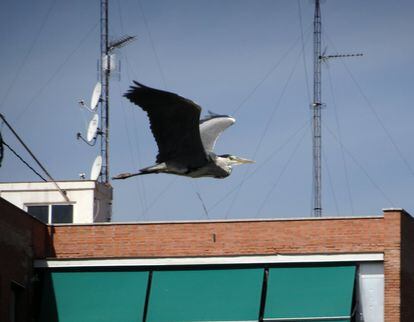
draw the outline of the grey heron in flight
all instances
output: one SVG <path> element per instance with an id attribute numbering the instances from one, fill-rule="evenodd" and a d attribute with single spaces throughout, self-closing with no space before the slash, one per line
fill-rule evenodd
<path id="1" fill-rule="evenodd" d="M 124 96 L 147 112 L 150 122 L 152 132 L 158 146 L 159 153 L 156 158 L 156 164 L 142 169 L 136 173 L 124 173 L 117 176 L 112 179 L 124 179 L 134 176 L 155 173 L 166 173 L 196 178 L 203 177 L 224 178 L 230 175 L 233 165 L 252 163 L 253 161 L 228 154 L 216 155 L 213 151 L 216 140 L 223 131 L 234 123 L 235 119 L 229 116 L 210 113 L 206 118 L 200 120 L 201 107 L 192 101 L 176 94 L 148 87 L 134 81 L 136 86 L 131 86 L 129 91 Z"/>

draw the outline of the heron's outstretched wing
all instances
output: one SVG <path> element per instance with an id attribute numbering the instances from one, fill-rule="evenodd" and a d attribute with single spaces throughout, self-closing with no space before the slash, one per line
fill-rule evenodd
<path id="1" fill-rule="evenodd" d="M 159 151 L 156 159 L 157 163 L 173 160 L 186 163 L 189 167 L 193 167 L 201 166 L 206 160 L 206 154 L 204 150 L 200 136 L 199 127 L 199 120 L 201 107 L 191 101 L 176 94 L 151 88 L 134 81 L 136 86 L 131 86 L 130 89 L 124 96 L 147 112 L 151 125 L 151 129 L 157 143 Z"/>
<path id="2" fill-rule="evenodd" d="M 201 138 L 204 148 L 208 152 L 212 152 L 214 148 L 216 142 L 220 134 L 226 129 L 230 126 L 235 123 L 235 119 L 229 116 L 225 115 L 218 115 L 211 113 L 205 118 L 200 121 L 200 132 Z"/>

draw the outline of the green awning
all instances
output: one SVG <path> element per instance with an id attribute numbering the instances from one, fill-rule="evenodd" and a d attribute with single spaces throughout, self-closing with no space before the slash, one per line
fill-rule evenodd
<path id="1" fill-rule="evenodd" d="M 148 278 L 148 272 L 112 272 L 54 272 L 45 274 L 41 303 L 40 322 L 125 322 L 142 321 Z"/>
<path id="2" fill-rule="evenodd" d="M 269 269 L 269 273 L 264 318 L 265 321 L 297 321 L 328 322 L 350 322 L 355 274 L 355 266 L 309 266 L 305 267 L 287 267 L 273 268 Z"/>
<path id="3" fill-rule="evenodd" d="M 264 273 L 263 269 L 214 269 L 210 270 L 153 271 L 148 311 L 147 322 L 224 321 L 257 321 L 260 307 L 261 291 Z"/>

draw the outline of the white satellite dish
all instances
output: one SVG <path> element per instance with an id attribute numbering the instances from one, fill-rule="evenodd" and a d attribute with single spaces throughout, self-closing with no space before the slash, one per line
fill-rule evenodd
<path id="1" fill-rule="evenodd" d="M 99 122 L 99 118 L 98 114 L 94 114 L 94 115 L 89 124 L 87 132 L 87 141 L 90 142 L 94 139 L 97 133 L 98 126 Z"/>
<path id="2" fill-rule="evenodd" d="M 95 85 L 91 99 L 90 108 L 91 110 L 95 110 L 97 108 L 100 98 L 101 98 L 102 86 L 100 82 L 96 82 L 98 83 Z"/>
<path id="3" fill-rule="evenodd" d="M 100 155 L 98 155 L 95 159 L 91 169 L 90 179 L 95 181 L 96 180 L 97 180 L 101 172 L 102 164 L 102 156 Z"/>

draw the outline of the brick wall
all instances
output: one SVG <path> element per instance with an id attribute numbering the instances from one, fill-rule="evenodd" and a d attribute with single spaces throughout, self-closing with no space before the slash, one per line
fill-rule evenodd
<path id="1" fill-rule="evenodd" d="M 8 265 L 0 265 L 0 321 L 8 321 L 8 309 L 10 282 L 15 281 L 26 287 L 27 308 L 31 308 L 33 278 L 32 259 L 37 258 L 79 259 L 84 258 L 145 258 L 207 256 L 265 255 L 286 254 L 327 254 L 384 252 L 385 290 L 385 322 L 414 322 L 414 219 L 402 211 L 396 210 L 386 211 L 383 217 L 369 218 L 329 218 L 286 220 L 267 220 L 170 223 L 112 224 L 82 225 L 62 225 L 47 227 L 41 223 L 0 198 L 0 256 Z"/>
<path id="2" fill-rule="evenodd" d="M 44 257 L 47 255 L 48 234 L 46 226 L 42 223 L 31 217 L 15 206 L 0 198 L 0 300 L 0 321 L 8 322 L 10 314 L 9 309 L 11 292 L 13 283 L 17 283 L 24 287 L 19 291 L 20 295 L 19 304 L 20 309 L 17 317 L 17 321 L 29 321 L 33 311 L 31 311 L 35 284 L 33 265 L 33 258 Z"/>
<path id="3" fill-rule="evenodd" d="M 346 218 L 330 219 L 326 218 L 293 220 L 243 221 L 175 223 L 115 224 L 59 226 L 53 227 L 53 245 L 56 258 L 100 258 L 123 257 L 171 257 L 253 255 L 340 253 L 359 253 L 384 252 L 385 292 L 385 322 L 413 322 L 413 301 L 414 290 L 413 286 L 414 252 L 411 246 L 414 238 L 414 225 L 410 216 L 398 210 L 384 212 L 384 217 L 370 218 Z"/>
<path id="4" fill-rule="evenodd" d="M 409 321 L 400 320 L 401 302 L 400 292 L 401 288 L 401 211 L 386 211 L 384 215 L 384 228 L 385 232 L 384 237 L 385 242 L 384 249 L 384 287 L 385 291 L 384 298 L 385 321 L 396 322 L 400 321 L 409 322 Z"/>
<path id="5" fill-rule="evenodd" d="M 114 257 L 165 257 L 210 256 L 292 254 L 327 253 L 354 253 L 381 252 L 384 248 L 384 220 L 381 216 L 377 218 L 298 220 L 246 221 L 183 223 L 123 224 L 85 225 L 57 226 L 53 227 L 53 244 L 56 258 L 91 258 Z"/>
<path id="6" fill-rule="evenodd" d="M 402 321 L 414 321 L 414 219 L 406 213 L 401 219 L 401 294 L 401 313 Z"/>

